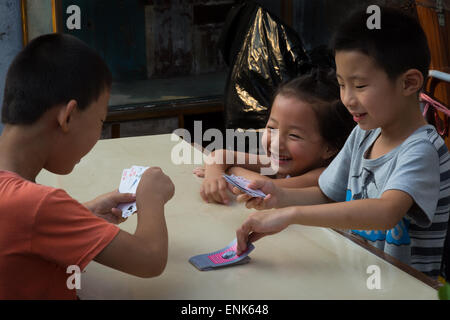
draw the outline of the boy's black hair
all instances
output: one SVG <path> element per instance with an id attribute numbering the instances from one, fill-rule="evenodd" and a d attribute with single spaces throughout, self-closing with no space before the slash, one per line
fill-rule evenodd
<path id="1" fill-rule="evenodd" d="M 79 110 L 83 110 L 91 103 L 97 100 L 105 89 L 110 89 L 112 81 L 112 76 L 107 66 L 100 56 L 83 42 L 73 36 L 61 34 L 47 34 L 33 40 L 16 56 L 8 70 L 5 85 L 2 113 L 2 122 L 6 124 L 17 124 L 26 125 L 33 124 L 48 110 L 55 106 L 67 103 L 73 99 L 77 101 Z"/>
<path id="2" fill-rule="evenodd" d="M 315 67 L 309 73 L 305 74 L 280 85 L 275 94 L 275 98 L 279 94 L 286 96 L 292 96 L 309 103 L 316 116 L 319 128 L 319 133 L 327 144 L 338 153 L 342 148 L 351 132 L 356 125 L 351 115 L 343 104 L 340 99 L 340 88 L 336 76 L 335 70 L 330 68 Z M 334 156 L 327 160 L 330 163 Z"/>
<path id="3" fill-rule="evenodd" d="M 371 15 L 366 13 L 365 9 L 356 11 L 352 14 L 339 26 L 334 35 L 330 44 L 331 48 L 334 52 L 342 50 L 357 50 L 373 58 L 378 66 L 383 69 L 391 80 L 395 80 L 400 75 L 410 69 L 418 69 L 422 74 L 425 82 L 427 78 L 430 64 L 430 52 L 426 36 L 420 24 L 415 18 L 395 9 L 390 8 L 380 7 L 381 11 L 380 18 L 381 24 L 380 29 L 369 29 L 367 25 L 367 21 Z"/>

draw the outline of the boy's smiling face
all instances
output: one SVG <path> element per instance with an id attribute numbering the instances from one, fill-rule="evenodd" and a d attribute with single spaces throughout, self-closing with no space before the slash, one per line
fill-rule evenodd
<path id="1" fill-rule="evenodd" d="M 374 59 L 358 51 L 352 50 L 347 51 L 337 51 L 335 56 L 337 71 L 337 76 L 340 87 L 341 100 L 360 127 L 364 130 L 374 129 L 379 127 L 384 128 L 392 125 L 400 117 L 403 111 L 402 107 L 404 104 L 402 90 L 402 82 L 400 76 L 394 81 L 390 79 L 385 71 L 376 65 Z"/>

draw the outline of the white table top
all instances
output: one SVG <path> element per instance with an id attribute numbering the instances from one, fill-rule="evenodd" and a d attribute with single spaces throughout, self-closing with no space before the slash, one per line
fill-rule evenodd
<path id="1" fill-rule="evenodd" d="M 251 211 L 235 202 L 229 206 L 204 203 L 199 194 L 201 179 L 191 174 L 195 164 L 174 165 L 171 160 L 171 149 L 180 142 L 171 141 L 171 135 L 152 136 L 127 138 L 99 141 L 92 151 L 79 163 L 71 174 L 66 176 L 57 176 L 44 171 L 37 178 L 38 183 L 65 189 L 70 195 L 81 202 L 93 199 L 98 195 L 118 188 L 122 170 L 133 165 L 158 166 L 171 177 L 175 185 L 175 195 L 166 206 L 165 213 L 169 235 L 169 253 L 167 266 L 163 274 L 157 278 L 143 279 L 120 272 L 91 261 L 81 277 L 81 289 L 77 291 L 81 299 L 308 299 L 437 299 L 437 291 L 426 284 L 394 266 L 332 230 L 323 228 L 292 225 L 279 234 L 261 239 L 255 243 L 255 250 L 250 254 L 251 260 L 248 264 L 210 271 L 199 271 L 187 261 L 196 254 L 212 252 L 224 247 L 235 238 L 235 231 Z M 380 267 L 381 289 L 368 289 L 367 280 L 372 275 L 367 273 L 367 268 L 372 265 Z M 137 224 L 136 214 L 119 226 L 132 234 Z M 198 151 L 186 145 L 193 153 Z"/>

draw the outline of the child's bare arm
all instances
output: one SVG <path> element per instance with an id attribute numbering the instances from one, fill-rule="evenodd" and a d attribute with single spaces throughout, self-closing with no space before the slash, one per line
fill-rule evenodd
<path id="1" fill-rule="evenodd" d="M 237 188 L 233 188 L 233 193 L 238 194 L 237 201 L 240 202 L 245 202 L 247 208 L 254 208 L 260 210 L 275 208 L 281 208 L 290 206 L 307 205 L 314 205 L 335 202 L 325 195 L 318 186 L 302 188 L 283 188 L 276 186 L 273 180 L 269 179 L 270 180 L 253 180 L 248 186 L 253 189 L 259 189 L 267 195 L 264 199 L 253 197 L 243 192 Z"/>
<path id="2" fill-rule="evenodd" d="M 111 242 L 94 260 L 98 262 L 118 270 L 141 277 L 150 277 L 157 276 L 163 272 L 167 261 L 168 241 L 167 229 L 164 214 L 164 205 L 173 196 L 174 190 L 174 186 L 168 177 L 158 168 L 150 168 L 143 175 L 137 190 L 136 197 L 138 212 L 138 221 L 136 230 L 133 235 L 124 231 L 119 231 L 118 235 L 114 238 Z"/>
<path id="3" fill-rule="evenodd" d="M 245 251 L 247 243 L 255 241 L 265 236 L 279 232 L 291 224 L 296 224 L 343 229 L 374 230 L 388 230 L 393 228 L 407 212 L 413 204 L 413 200 L 407 193 L 397 190 L 388 190 L 378 199 L 366 199 L 317 205 L 290 207 L 275 210 L 255 212 L 251 214 L 237 231 L 238 247 L 238 253 Z"/>
<path id="4" fill-rule="evenodd" d="M 293 208 L 294 215 L 293 223 L 307 225 L 346 229 L 371 230 L 388 230 L 393 228 L 407 212 L 414 203 L 412 197 L 403 191 L 395 190 L 388 190 L 382 194 L 381 198 L 377 199 L 366 199 L 356 200 L 326 204 L 315 206 L 301 206 Z"/>

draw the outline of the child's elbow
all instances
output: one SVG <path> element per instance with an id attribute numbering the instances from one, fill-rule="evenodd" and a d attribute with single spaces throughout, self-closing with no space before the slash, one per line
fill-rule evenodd
<path id="1" fill-rule="evenodd" d="M 143 257 L 144 263 L 136 276 L 143 278 L 151 278 L 160 276 L 164 271 L 166 267 L 167 263 L 167 252 L 159 252 L 151 251 Z"/>
<path id="2" fill-rule="evenodd" d="M 386 216 L 384 220 L 384 224 L 383 228 L 380 228 L 380 230 L 390 230 L 396 227 L 401 220 L 405 213 L 400 213 L 398 209 L 396 211 L 395 207 L 391 212 L 387 213 Z"/>

